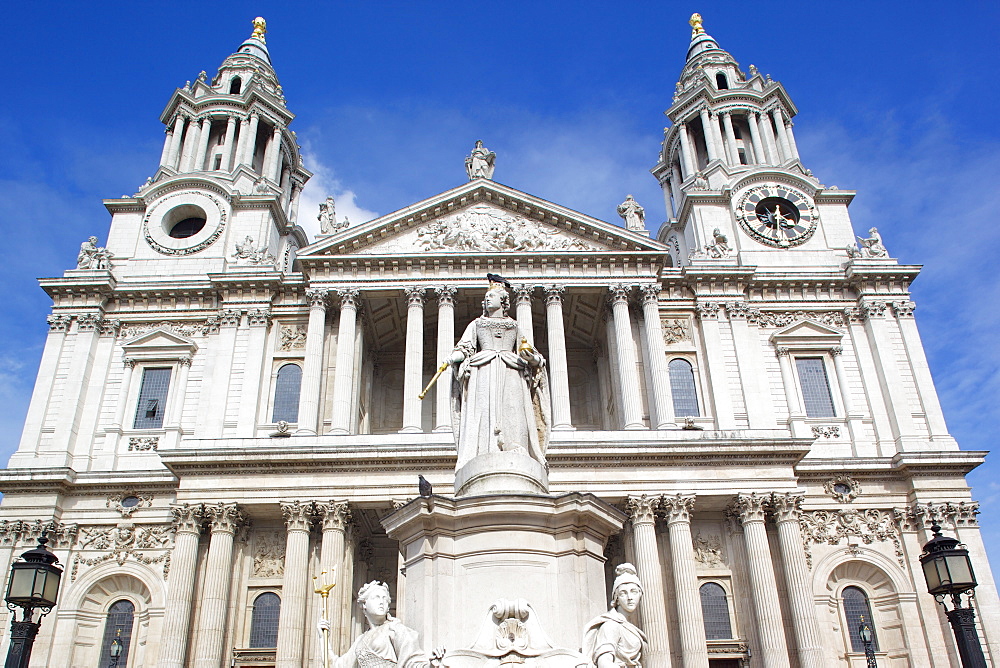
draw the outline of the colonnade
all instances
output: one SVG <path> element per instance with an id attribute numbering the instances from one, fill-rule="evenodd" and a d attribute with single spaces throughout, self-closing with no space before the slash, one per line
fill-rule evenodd
<path id="1" fill-rule="evenodd" d="M 696 495 L 642 495 L 629 497 L 627 505 L 631 521 L 635 564 L 644 590 L 640 613 L 649 644 L 649 657 L 643 663 L 651 668 L 670 668 L 672 653 L 681 657 L 680 664 L 684 668 L 708 668 L 708 653 L 691 530 L 691 519 L 696 503 Z M 808 568 L 798 519 L 804 495 L 797 493 L 762 495 L 738 494 L 726 511 L 733 531 L 742 537 L 758 644 L 754 651 L 764 668 L 788 668 L 790 664 L 774 567 L 765 522 L 770 515 L 777 527 L 781 569 L 788 596 L 798 664 L 803 668 L 822 668 L 823 662 L 816 608 L 809 586 Z M 675 608 L 669 611 L 663 591 L 662 563 L 671 563 Z M 656 521 L 661 515 L 666 521 L 670 555 L 661 555 L 657 548 Z M 676 614 L 680 647 L 671 650 L 668 619 Z"/>
<path id="2" fill-rule="evenodd" d="M 173 508 L 175 539 L 165 611 L 158 668 L 182 668 L 190 662 L 197 668 L 221 668 L 229 663 L 225 642 L 232 585 L 234 540 L 237 533 L 248 521 L 244 509 L 236 504 L 181 504 Z M 329 573 L 342 573 L 345 553 L 345 532 L 350 515 L 348 504 L 342 501 L 311 502 L 293 501 L 280 504 L 286 527 L 286 540 L 276 658 L 277 668 L 295 668 L 312 663 L 314 657 L 306 657 L 304 652 L 308 601 L 310 596 L 309 548 L 311 527 L 315 521 L 322 530 L 320 553 L 321 569 Z M 203 583 L 198 592 L 197 620 L 193 618 L 200 535 L 206 528 L 210 533 Z M 339 628 L 340 606 L 331 606 L 332 628 Z M 197 634 L 191 633 L 196 623 Z"/>
<path id="3" fill-rule="evenodd" d="M 325 421 L 320 411 L 320 392 L 323 382 L 328 307 L 333 306 L 339 309 L 329 433 L 343 435 L 355 433 L 357 371 L 362 367 L 353 344 L 358 333 L 358 319 L 364 293 L 358 288 L 312 288 L 307 290 L 310 307 L 306 338 L 297 434 L 319 434 Z M 636 295 L 635 285 L 619 284 L 609 286 L 609 332 L 613 337 L 614 370 L 622 395 L 622 429 L 647 429 L 640 391 L 639 353 L 651 367 L 650 408 L 650 427 L 661 430 L 672 426 L 674 418 L 658 304 L 659 284 L 639 285 L 638 297 L 641 304 L 644 348 L 640 354 L 633 331 L 633 299 Z M 405 290 L 406 310 L 401 434 L 423 432 L 420 394 L 428 355 L 433 354 L 435 367 L 450 356 L 458 335 L 454 315 L 455 286 L 443 285 L 432 287 L 412 287 Z M 547 357 L 552 405 L 552 429 L 573 430 L 564 313 L 565 285 L 543 285 L 548 353 Z M 433 431 L 450 431 L 450 367 L 437 381 L 434 398 L 436 416 Z M 532 304 L 537 287 L 524 285 L 515 287 L 515 316 L 526 338 L 533 339 Z M 431 351 L 424 350 L 425 308 L 428 300 L 436 297 L 438 307 L 437 340 Z"/>

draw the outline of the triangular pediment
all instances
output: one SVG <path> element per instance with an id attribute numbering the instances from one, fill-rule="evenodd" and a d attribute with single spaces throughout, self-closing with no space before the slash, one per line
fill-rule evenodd
<path id="1" fill-rule="evenodd" d="M 296 258 L 308 265 L 310 258 L 334 255 L 385 255 L 614 252 L 625 253 L 648 251 L 664 253 L 667 247 L 642 235 L 488 180 L 478 179 L 413 205 L 328 237 L 322 237 L 299 252 Z"/>
<path id="2" fill-rule="evenodd" d="M 124 343 L 122 347 L 126 357 L 138 359 L 175 359 L 192 355 L 197 351 L 198 345 L 192 340 L 165 329 L 158 328 L 140 335 Z"/>
<path id="3" fill-rule="evenodd" d="M 844 332 L 811 319 L 807 319 L 792 324 L 772 334 L 771 340 L 776 346 L 795 347 L 809 347 L 819 349 L 836 346 L 841 342 Z"/>

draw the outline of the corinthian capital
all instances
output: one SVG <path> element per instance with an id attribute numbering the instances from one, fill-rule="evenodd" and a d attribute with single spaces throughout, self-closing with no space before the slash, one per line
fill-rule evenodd
<path id="1" fill-rule="evenodd" d="M 789 492 L 784 494 L 774 493 L 771 498 L 772 512 L 777 523 L 788 522 L 797 522 L 801 511 L 801 505 L 804 499 L 804 493 Z"/>
<path id="2" fill-rule="evenodd" d="M 311 308 L 321 308 L 325 309 L 329 291 L 325 289 L 311 288 L 312 289 L 307 289 L 305 293 Z"/>
<path id="3" fill-rule="evenodd" d="M 408 307 L 418 307 L 422 308 L 424 305 L 424 297 L 426 288 L 420 287 L 412 287 L 405 290 L 407 299 Z"/>
<path id="4" fill-rule="evenodd" d="M 627 284 L 614 284 L 608 287 L 609 293 L 609 302 L 613 305 L 621 303 L 627 304 L 631 295 L 632 286 Z"/>
<path id="5" fill-rule="evenodd" d="M 360 293 L 360 289 L 350 288 L 345 289 L 338 289 L 337 292 L 340 298 L 340 305 L 341 309 L 353 309 L 357 310 Z"/>
<path id="6" fill-rule="evenodd" d="M 323 531 L 333 530 L 340 531 L 344 531 L 351 517 L 349 505 L 347 501 L 331 501 L 325 502 L 320 502 L 316 503 L 316 512 L 319 516 L 322 523 L 322 527 Z"/>
<path id="7" fill-rule="evenodd" d="M 650 284 L 643 284 L 639 286 L 641 297 L 642 304 L 653 304 L 657 306 L 660 292 L 660 285 L 657 283 L 652 283 Z"/>
<path id="8" fill-rule="evenodd" d="M 189 504 L 185 503 L 171 506 L 172 520 L 172 529 L 177 533 L 187 533 L 200 534 L 204 515 L 204 507 L 200 504 Z"/>
<path id="9" fill-rule="evenodd" d="M 765 512 L 768 500 L 767 496 L 759 495 L 755 492 L 748 494 L 742 494 L 738 495 L 735 501 L 735 509 L 739 513 L 740 521 L 745 525 L 749 523 L 758 521 L 763 522 L 765 518 Z"/>
<path id="10" fill-rule="evenodd" d="M 676 523 L 690 523 L 696 497 L 693 495 L 687 495 L 680 494 L 676 495 L 664 495 L 662 498 L 662 506 L 666 513 L 666 517 L 668 525 Z"/>
<path id="11" fill-rule="evenodd" d="M 660 508 L 661 496 L 648 496 L 644 494 L 637 496 L 630 496 L 627 501 L 626 508 L 629 513 L 634 525 L 639 524 L 653 524 L 655 521 L 656 511 Z"/>
<path id="12" fill-rule="evenodd" d="M 237 504 L 218 503 L 204 506 L 205 517 L 209 520 L 212 533 L 228 533 L 234 535 L 237 531 L 245 522 L 246 518 L 242 511 Z"/>
<path id="13" fill-rule="evenodd" d="M 309 532 L 314 511 L 314 505 L 310 502 L 291 501 L 280 504 L 281 511 L 284 517 L 287 531 L 304 531 Z"/>

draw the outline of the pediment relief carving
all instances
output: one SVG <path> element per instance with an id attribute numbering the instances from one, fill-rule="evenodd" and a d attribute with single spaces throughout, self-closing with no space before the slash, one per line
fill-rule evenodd
<path id="1" fill-rule="evenodd" d="M 771 341 L 777 346 L 795 347 L 808 346 L 823 348 L 838 346 L 844 336 L 844 332 L 815 321 L 807 319 L 788 326 L 772 334 Z"/>
<path id="2" fill-rule="evenodd" d="M 156 329 L 123 344 L 122 347 L 125 357 L 135 359 L 178 359 L 184 357 L 189 357 L 197 351 L 198 347 L 194 341 L 163 329 Z"/>

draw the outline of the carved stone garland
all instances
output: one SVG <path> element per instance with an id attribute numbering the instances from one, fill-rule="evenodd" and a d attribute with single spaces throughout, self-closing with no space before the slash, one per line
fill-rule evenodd
<path id="1" fill-rule="evenodd" d="M 77 553 L 74 558 L 70 575 L 72 580 L 76 579 L 80 566 L 91 566 L 110 561 L 123 565 L 129 559 L 148 565 L 162 563 L 164 579 L 168 578 L 172 540 L 169 525 L 136 525 L 130 522 L 123 522 L 115 526 L 103 526 L 85 527 L 80 530 L 76 545 Z M 96 557 L 83 557 L 84 552 L 97 552 Z M 154 556 L 147 554 L 149 550 L 163 552 Z"/>
<path id="2" fill-rule="evenodd" d="M 897 560 L 901 566 L 905 566 L 904 554 L 894 514 L 887 511 L 872 509 L 858 510 L 852 508 L 836 511 L 815 510 L 802 512 L 799 519 L 808 567 L 812 567 L 811 544 L 839 545 L 841 541 L 850 537 L 860 538 L 866 545 L 877 541 L 890 542 L 893 546 Z"/>

